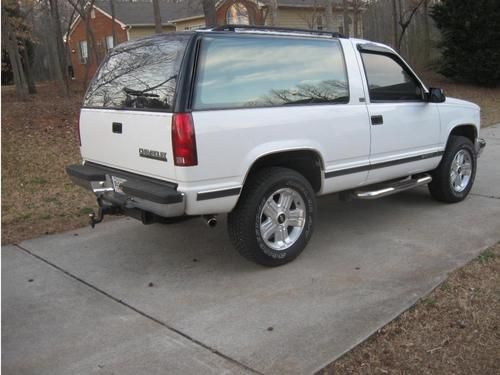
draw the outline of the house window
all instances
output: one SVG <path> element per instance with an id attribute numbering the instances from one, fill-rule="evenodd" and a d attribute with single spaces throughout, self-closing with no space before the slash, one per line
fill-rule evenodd
<path id="1" fill-rule="evenodd" d="M 88 60 L 88 45 L 86 40 L 79 42 L 79 55 L 80 63 L 83 64 L 87 64 Z"/>
<path id="2" fill-rule="evenodd" d="M 236 3 L 229 7 L 226 14 L 226 20 L 227 24 L 232 24 L 249 25 L 250 23 L 249 14 L 248 10 L 246 6 L 240 3 Z"/>
<path id="3" fill-rule="evenodd" d="M 108 51 L 114 47 L 114 45 L 113 36 L 111 35 L 105 37 L 105 43 L 106 51 Z"/>
<path id="4" fill-rule="evenodd" d="M 94 19 L 96 18 L 95 10 L 93 9 L 92 8 L 91 14 L 91 18 Z"/>

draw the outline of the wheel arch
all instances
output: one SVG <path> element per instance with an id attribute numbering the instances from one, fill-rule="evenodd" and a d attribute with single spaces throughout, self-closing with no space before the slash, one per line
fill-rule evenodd
<path id="1" fill-rule="evenodd" d="M 451 136 L 463 136 L 467 138 L 474 144 L 476 139 L 478 135 L 478 130 L 477 126 L 471 123 L 467 124 L 468 123 L 464 124 L 458 124 L 452 127 L 449 132 L 446 145 L 446 147 L 449 143 Z"/>
<path id="2" fill-rule="evenodd" d="M 285 150 L 269 152 L 260 156 L 256 159 L 248 169 L 243 182 L 243 190 L 247 181 L 254 173 L 263 168 L 272 166 L 288 168 L 302 174 L 311 185 L 315 193 L 319 192 L 322 188 L 323 180 L 324 162 L 319 152 L 314 149 L 295 149 L 291 150 Z"/>

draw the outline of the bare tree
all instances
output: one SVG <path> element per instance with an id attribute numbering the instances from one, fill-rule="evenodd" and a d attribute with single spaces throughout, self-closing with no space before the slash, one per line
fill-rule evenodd
<path id="1" fill-rule="evenodd" d="M 116 31 L 116 24 L 115 11 L 114 0 L 108 0 L 110 1 L 110 5 L 112 21 L 112 31 L 113 47 L 116 46 L 117 42 Z"/>
<path id="2" fill-rule="evenodd" d="M 26 98 L 28 94 L 28 86 L 22 64 L 21 58 L 19 51 L 16 33 L 15 21 L 12 16 L 9 15 L 9 10 L 13 10 L 10 6 L 15 5 L 11 2 L 5 2 L 2 6 L 2 15 L 1 19 L 2 27 L 2 45 L 6 47 L 13 73 L 14 82 L 16 90 L 16 94 L 22 99 Z"/>
<path id="3" fill-rule="evenodd" d="M 393 44 L 394 48 L 397 48 L 398 42 L 398 16 L 397 5 L 396 0 L 392 0 L 392 7 L 393 35 Z"/>
<path id="4" fill-rule="evenodd" d="M 34 3 L 30 2 L 21 3 L 17 1 L 16 6 L 16 11 L 19 15 L 21 20 L 18 23 L 18 34 L 17 41 L 21 56 L 21 59 L 28 87 L 29 94 L 36 94 L 37 91 L 32 72 L 30 57 L 28 53 L 28 41 L 33 38 L 31 36 L 33 25 L 33 18 L 32 16 L 34 8 Z"/>
<path id="5" fill-rule="evenodd" d="M 278 26 L 279 22 L 279 9 L 278 5 L 279 5 L 277 0 L 268 0 L 268 5 L 270 20 L 270 25 L 273 26 Z"/>
<path id="6" fill-rule="evenodd" d="M 38 92 L 37 91 L 30 64 L 30 59 L 28 54 L 27 45 L 25 40 L 22 39 L 18 42 L 21 52 L 23 69 L 25 73 L 26 81 L 27 81 L 28 89 L 29 94 L 35 94 Z"/>
<path id="7" fill-rule="evenodd" d="M 91 14 L 94 7 L 95 0 L 67 0 L 73 7 L 78 14 L 85 23 L 86 37 L 89 52 L 88 55 L 88 60 L 86 64 L 85 69 L 84 79 L 82 83 L 84 90 L 86 87 L 88 82 L 89 76 L 89 68 L 93 58 L 96 65 L 100 63 L 100 56 L 95 41 L 96 40 L 94 32 L 91 26 Z"/>
<path id="8" fill-rule="evenodd" d="M 216 11 L 215 0 L 202 0 L 203 9 L 205 17 L 205 22 L 207 27 L 213 27 L 217 26 L 217 20 Z"/>
<path id="9" fill-rule="evenodd" d="M 353 33 L 354 37 L 358 38 L 360 36 L 359 33 L 359 22 L 360 4 L 360 0 L 352 0 L 353 14 Z"/>
<path id="10" fill-rule="evenodd" d="M 401 0 L 399 0 L 399 20 L 398 22 L 401 29 L 401 33 L 399 34 L 399 38 L 396 47 L 397 51 L 400 51 L 403 39 L 404 36 L 413 18 L 417 11 L 424 2 L 426 0 L 414 0 L 410 1 L 409 7 L 407 9 L 403 9 Z"/>
<path id="11" fill-rule="evenodd" d="M 331 32 L 335 31 L 334 30 L 333 13 L 333 8 L 332 10 L 333 4 L 333 0 L 326 0 L 324 1 L 325 13 L 327 30 Z"/>
<path id="12" fill-rule="evenodd" d="M 318 4 L 318 0 L 315 0 L 312 4 L 311 12 L 306 12 L 300 13 L 299 17 L 307 23 L 307 27 L 310 29 L 315 29 L 318 25 L 319 17 L 321 17 L 324 12 L 324 2 L 323 0 L 319 0 Z"/>
<path id="13" fill-rule="evenodd" d="M 65 47 L 64 42 L 62 31 L 60 14 L 59 9 L 59 4 L 58 0 L 49 0 L 51 18 L 55 36 L 57 53 L 59 65 L 59 69 L 61 72 L 61 76 L 63 81 L 65 93 L 67 96 L 69 93 L 69 79 L 68 66 L 67 51 Z"/>
<path id="14" fill-rule="evenodd" d="M 431 39 L 430 35 L 429 14 L 429 0 L 425 0 L 424 3 L 424 15 L 423 19 L 424 25 L 424 59 L 425 61 L 429 61 L 430 57 L 430 49 Z"/>
<path id="15" fill-rule="evenodd" d="M 162 33 L 162 27 L 161 14 L 160 9 L 159 0 L 153 0 L 152 2 L 153 6 L 153 10 L 155 23 L 155 33 L 159 34 Z"/>
<path id="16" fill-rule="evenodd" d="M 349 13 L 348 0 L 344 0 L 342 1 L 343 15 L 343 32 L 346 37 L 347 37 L 350 35 L 349 30 Z"/>

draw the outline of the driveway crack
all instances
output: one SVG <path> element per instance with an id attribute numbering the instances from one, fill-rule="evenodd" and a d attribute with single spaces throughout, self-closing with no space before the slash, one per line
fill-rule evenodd
<path id="1" fill-rule="evenodd" d="M 191 342 L 208 350 L 214 354 L 228 361 L 237 365 L 242 368 L 255 374 L 263 375 L 262 373 L 224 354 L 219 351 L 181 331 L 146 313 L 101 289 L 64 269 L 42 257 L 23 247 L 18 244 L 14 244 L 14 246 L 37 259 L 65 274 L 75 280 L 83 284 L 97 292 L 126 307 L 146 318 L 179 335 L 185 338 Z"/>
<path id="2" fill-rule="evenodd" d="M 485 198 L 494 199 L 500 200 L 500 197 L 495 196 L 491 195 L 487 195 L 474 193 L 472 193 L 469 195 L 481 197 Z"/>

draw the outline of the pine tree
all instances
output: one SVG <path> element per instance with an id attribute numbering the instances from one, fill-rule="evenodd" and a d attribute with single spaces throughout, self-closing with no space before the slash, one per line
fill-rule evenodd
<path id="1" fill-rule="evenodd" d="M 442 34 L 442 41 L 440 45 L 442 50 L 443 60 L 440 72 L 450 78 L 476 83 L 481 85 L 494 86 L 500 85 L 500 0 L 444 0 L 433 7 L 431 14 Z"/>

